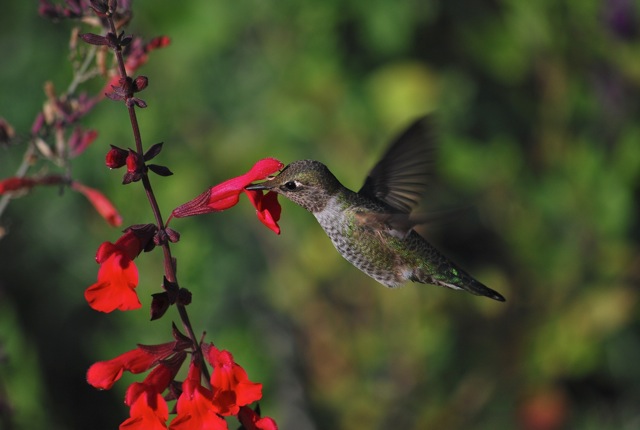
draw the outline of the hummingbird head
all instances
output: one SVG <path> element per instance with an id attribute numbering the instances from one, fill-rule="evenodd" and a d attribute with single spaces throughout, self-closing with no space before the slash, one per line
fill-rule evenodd
<path id="1" fill-rule="evenodd" d="M 263 190 L 272 191 L 282 195 L 313 213 L 322 211 L 332 196 L 342 188 L 340 183 L 324 164 L 317 161 L 309 160 L 300 160 L 292 163 L 285 167 L 278 176 L 261 183 L 248 186 L 247 189 L 252 190 Z"/>

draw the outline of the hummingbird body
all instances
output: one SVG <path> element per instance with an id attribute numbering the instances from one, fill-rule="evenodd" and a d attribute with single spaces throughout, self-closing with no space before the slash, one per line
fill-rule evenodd
<path id="1" fill-rule="evenodd" d="M 501 301 L 505 300 L 500 294 L 483 285 L 445 257 L 412 228 L 418 223 L 409 214 L 425 186 L 428 175 L 431 152 L 429 145 L 423 145 L 431 142 L 431 129 L 426 118 L 416 122 L 394 142 L 380 162 L 373 168 L 361 190 L 357 192 L 352 191 L 342 185 L 323 163 L 311 160 L 296 161 L 284 168 L 278 176 L 263 183 L 249 186 L 250 189 L 271 190 L 283 195 L 311 212 L 315 217 L 341 255 L 360 270 L 387 287 L 396 287 L 408 281 L 431 284 L 466 291 Z"/>

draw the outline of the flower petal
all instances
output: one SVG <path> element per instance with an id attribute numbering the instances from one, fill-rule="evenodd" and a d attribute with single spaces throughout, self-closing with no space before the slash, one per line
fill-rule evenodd
<path id="1" fill-rule="evenodd" d="M 112 203 L 99 191 L 74 181 L 71 185 L 71 188 L 83 194 L 90 202 L 101 216 L 111 225 L 115 227 L 122 225 L 122 218 Z"/>
<path id="2" fill-rule="evenodd" d="M 170 425 L 170 430 L 190 430 L 195 428 L 200 429 L 227 430 L 227 426 L 226 421 L 217 414 L 211 400 L 211 392 L 205 388 L 201 386 L 201 374 L 200 369 L 196 362 L 192 362 L 189 367 L 188 374 L 182 385 L 183 391 L 178 399 L 176 407 L 177 411 L 177 415 Z"/>
<path id="3" fill-rule="evenodd" d="M 240 407 L 251 403 L 258 400 L 262 397 L 262 384 L 251 382 L 243 368 L 233 361 L 231 353 L 225 350 L 221 351 L 212 345 L 203 345 L 206 360 L 213 366 L 213 372 L 210 379 L 213 395 L 213 403 L 216 408 L 218 413 L 222 415 L 234 415 L 238 413 Z"/>
<path id="4" fill-rule="evenodd" d="M 87 382 L 96 388 L 105 389 L 110 389 L 115 382 L 120 378 L 125 370 L 134 373 L 140 373 L 149 369 L 158 359 L 154 354 L 151 354 L 137 347 L 136 349 L 128 351 L 110 360 L 94 363 L 89 369 L 87 373 Z"/>
<path id="5" fill-rule="evenodd" d="M 242 406 L 238 414 L 238 418 L 244 429 L 249 430 L 279 430 L 275 422 L 272 418 L 266 417 L 261 418 L 256 412 L 247 406 Z"/>
<path id="6" fill-rule="evenodd" d="M 85 298 L 91 307 L 96 310 L 107 313 L 116 309 L 123 310 L 131 310 L 140 308 L 141 304 L 135 291 L 138 283 L 138 272 L 137 268 L 133 262 L 120 252 L 116 251 L 103 261 L 98 273 L 98 281 L 85 291 Z"/>
<path id="7" fill-rule="evenodd" d="M 254 190 L 248 190 L 244 190 L 253 205 L 256 209 L 256 214 L 261 222 L 277 234 L 280 234 L 280 229 L 277 222 L 280 218 L 281 212 L 281 207 L 278 202 L 277 197 L 277 193 L 270 191 L 264 195 L 262 191 Z"/>
<path id="8" fill-rule="evenodd" d="M 123 422 L 120 426 L 120 430 L 167 430 L 166 422 L 168 419 L 168 408 L 164 399 L 160 394 L 151 396 L 143 395 L 139 396 L 135 402 L 131 405 L 130 414 L 130 418 Z"/>

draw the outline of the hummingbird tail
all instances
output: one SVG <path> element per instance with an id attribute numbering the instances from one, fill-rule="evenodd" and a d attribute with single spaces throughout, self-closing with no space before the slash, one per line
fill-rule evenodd
<path id="1" fill-rule="evenodd" d="M 463 289 L 475 295 L 485 296 L 498 301 L 505 302 L 506 300 L 501 294 L 492 289 L 491 289 L 478 281 L 472 278 L 471 278 L 469 282 L 465 282 L 462 288 Z"/>
<path id="2" fill-rule="evenodd" d="M 430 273 L 428 274 L 422 271 L 413 274 L 409 279 L 415 282 L 431 284 L 453 289 L 458 290 L 463 290 L 475 295 L 484 296 L 497 301 L 505 302 L 506 300 L 501 294 L 479 282 L 461 269 L 454 267 L 450 267 L 444 273 L 440 272 L 436 274 Z"/>

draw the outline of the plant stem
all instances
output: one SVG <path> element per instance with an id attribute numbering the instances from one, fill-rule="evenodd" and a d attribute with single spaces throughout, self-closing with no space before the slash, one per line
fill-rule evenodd
<path id="1" fill-rule="evenodd" d="M 127 103 L 128 99 L 133 98 L 133 94 L 126 70 L 124 58 L 122 52 L 122 47 L 118 45 L 114 49 L 120 76 L 123 81 L 123 85 L 127 91 L 125 102 L 128 112 L 134 138 L 136 151 L 142 159 L 144 151 L 139 125 L 135 109 L 135 104 L 131 103 Z M 202 371 L 205 382 L 209 387 L 209 372 L 202 353 L 199 340 L 196 336 L 189 318 L 185 305 L 176 304 L 183 326 L 192 342 L 195 356 L 199 358 Z M 160 230 L 164 228 L 162 217 L 148 174 L 145 172 L 142 177 L 143 186 L 155 218 L 156 224 Z M 165 275 L 168 281 L 174 283 L 178 284 L 174 263 L 169 244 L 165 242 L 162 246 L 163 250 Z M 111 33 L 117 36 L 117 31 L 113 17 L 109 14 L 108 19 Z"/>

